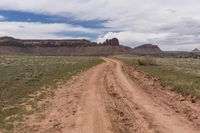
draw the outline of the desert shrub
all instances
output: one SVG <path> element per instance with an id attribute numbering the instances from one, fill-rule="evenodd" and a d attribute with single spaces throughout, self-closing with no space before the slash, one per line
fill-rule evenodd
<path id="1" fill-rule="evenodd" d="M 157 64 L 156 60 L 152 57 L 146 56 L 144 57 L 142 57 L 137 60 L 137 63 L 142 66 L 156 66 Z"/>
<path id="2" fill-rule="evenodd" d="M 2 128 L 3 129 L 10 133 L 17 124 L 22 122 L 23 116 L 30 112 L 26 110 L 25 103 L 33 97 L 29 96 L 40 90 L 42 95 L 33 98 L 37 101 L 41 99 L 49 92 L 48 90 L 43 92 L 43 89 L 46 88 L 52 89 L 57 87 L 57 83 L 64 82 L 69 79 L 73 76 L 96 65 L 101 63 L 101 59 L 94 57 L 84 57 L 62 56 L 64 57 L 58 56 L 0 56 L 0 133 Z"/>

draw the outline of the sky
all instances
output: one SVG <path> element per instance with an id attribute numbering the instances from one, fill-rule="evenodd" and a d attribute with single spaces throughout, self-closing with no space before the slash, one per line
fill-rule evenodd
<path id="1" fill-rule="evenodd" d="M 185 50 L 190 51 L 195 48 L 200 48 L 200 0 L 0 0 L 0 36 L 10 36 L 22 39 L 88 39 L 92 41 L 102 42 L 106 39 L 114 38 L 115 37 L 119 39 L 120 44 L 133 47 L 143 44 L 149 43 L 157 45 L 164 50 L 176 50 L 180 51 Z"/>

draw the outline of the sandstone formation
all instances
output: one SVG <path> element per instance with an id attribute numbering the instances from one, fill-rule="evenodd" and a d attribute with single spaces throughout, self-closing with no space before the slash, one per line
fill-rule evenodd
<path id="1" fill-rule="evenodd" d="M 110 45 L 115 46 L 119 45 L 119 42 L 117 38 L 112 38 L 114 39 L 108 39 L 102 44 L 105 45 Z"/>
<path id="2" fill-rule="evenodd" d="M 47 56 L 54 55 L 61 55 L 65 56 L 70 55 L 107 55 L 118 54 L 129 53 L 130 50 L 131 52 L 131 48 L 119 45 L 119 43 L 118 39 L 114 38 L 109 40 L 107 40 L 102 44 L 98 44 L 85 39 L 79 40 L 23 40 L 17 39 L 10 37 L 1 37 L 0 40 L 0 54 L 13 55 L 49 55 Z"/>
<path id="3" fill-rule="evenodd" d="M 191 52 L 199 53 L 200 51 L 198 48 L 196 48 Z"/>
<path id="4" fill-rule="evenodd" d="M 0 55 L 34 55 L 55 56 L 72 56 L 70 55 L 78 56 L 103 55 L 124 54 L 146 55 L 162 56 L 175 55 L 179 54 L 181 52 L 163 52 L 157 45 L 147 44 L 142 45 L 134 48 L 131 48 L 126 46 L 120 45 L 118 40 L 117 38 L 109 39 L 102 43 L 91 42 L 91 41 L 83 39 L 69 40 L 27 40 L 17 39 L 10 37 L 0 37 Z M 192 52 L 199 55 L 198 49 L 196 49 Z"/>
<path id="5" fill-rule="evenodd" d="M 161 54 L 164 52 L 156 45 L 149 44 L 145 44 L 137 47 L 136 47 L 132 50 L 133 54 L 144 55 L 160 54 Z"/>

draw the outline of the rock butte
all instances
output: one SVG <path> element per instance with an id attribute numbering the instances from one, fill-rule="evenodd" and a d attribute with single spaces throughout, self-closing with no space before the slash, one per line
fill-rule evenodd
<path id="1" fill-rule="evenodd" d="M 0 40 L 0 54 L 13 55 L 53 55 L 57 56 L 78 55 L 109 55 L 114 54 L 127 53 L 131 51 L 131 48 L 125 46 L 119 45 L 119 41 L 115 38 L 106 40 L 105 42 L 101 44 L 101 43 L 92 42 L 88 40 L 83 39 L 71 40 L 25 40 L 17 39 L 10 37 L 1 37 Z"/>

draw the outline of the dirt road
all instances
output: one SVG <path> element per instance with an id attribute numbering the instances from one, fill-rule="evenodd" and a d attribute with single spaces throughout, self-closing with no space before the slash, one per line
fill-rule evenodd
<path id="1" fill-rule="evenodd" d="M 200 107 L 198 103 L 193 104 L 185 100 L 179 100 L 175 99 L 178 94 L 168 91 L 155 88 L 156 84 L 155 82 L 150 88 L 144 86 L 152 81 L 144 78 L 142 82 L 137 81 L 137 77 L 141 75 L 133 69 L 127 68 L 122 62 L 112 59 L 104 58 L 105 62 L 89 70 L 65 85 L 58 89 L 53 100 L 50 102 L 51 104 L 44 113 L 39 115 L 45 116 L 41 119 L 36 119 L 37 116 L 32 116 L 27 122 L 28 125 L 35 125 L 29 132 L 49 133 L 135 133 L 159 133 L 157 132 L 166 133 L 199 133 L 200 131 L 199 127 L 200 111 Z M 189 117 L 191 111 L 195 118 Z M 20 130 L 20 132 L 27 132 L 28 129 Z M 184 111 L 186 107 L 189 112 Z M 134 81 L 134 76 L 136 76 Z"/>

